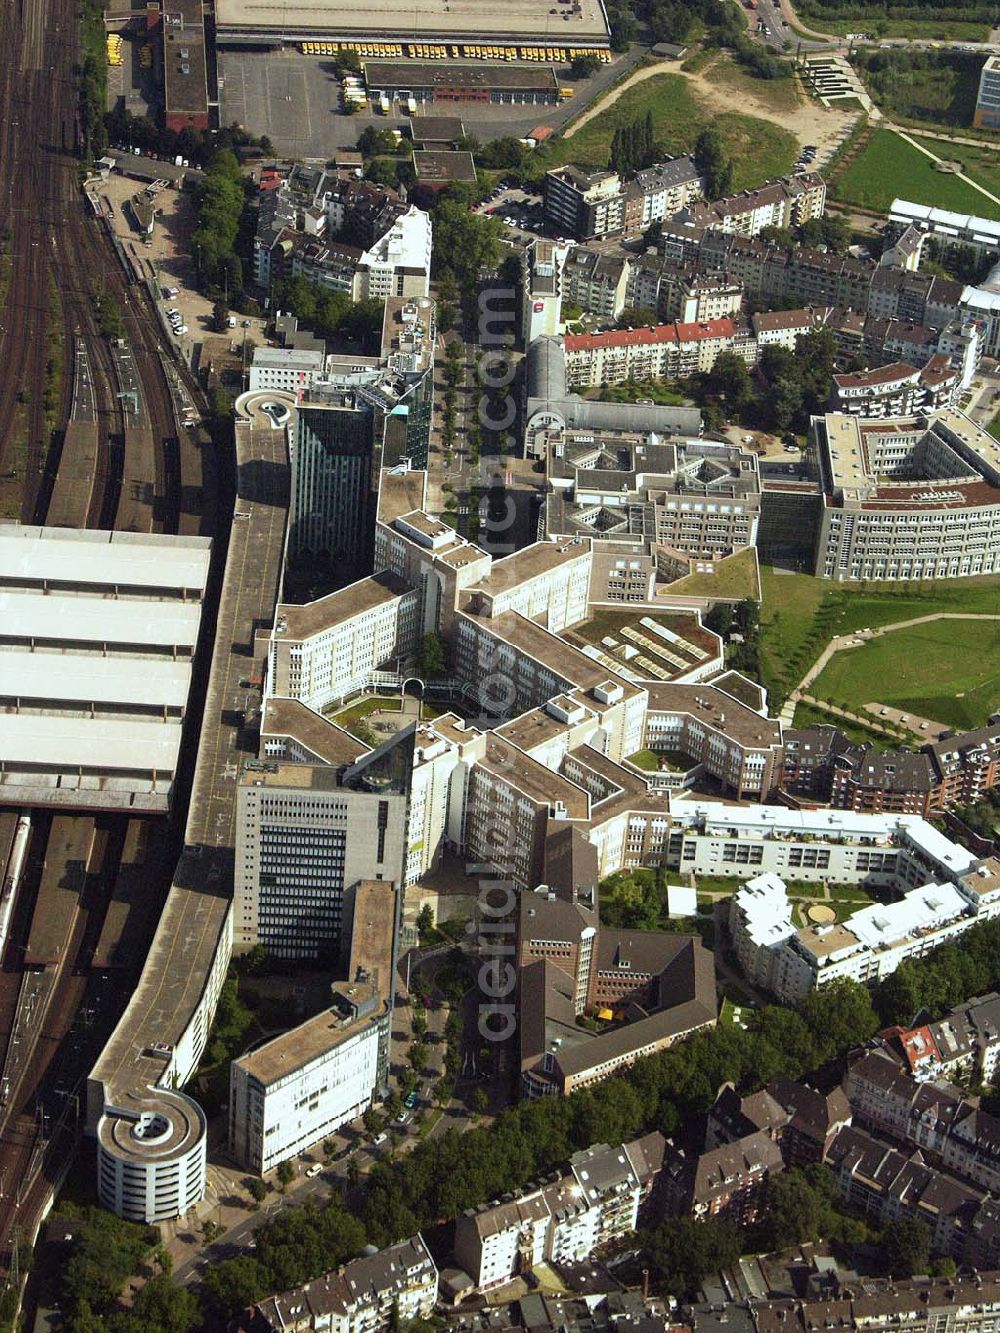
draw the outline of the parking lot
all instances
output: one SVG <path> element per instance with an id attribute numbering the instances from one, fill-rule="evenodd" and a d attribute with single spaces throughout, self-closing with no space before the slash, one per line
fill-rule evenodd
<path id="1" fill-rule="evenodd" d="M 534 235 L 544 234 L 544 215 L 541 195 L 529 193 L 519 188 L 498 188 L 475 210 L 481 214 L 494 217 L 502 222 L 511 230 L 529 239 Z"/>
<path id="2" fill-rule="evenodd" d="M 407 123 L 404 108 L 396 106 L 387 117 L 372 110 L 348 116 L 341 107 L 340 82 L 332 59 L 302 55 L 296 48 L 277 51 L 218 50 L 218 77 L 221 124 L 238 123 L 255 135 L 268 135 L 278 154 L 325 161 L 336 148 L 353 148 L 364 128 L 403 128 Z M 574 96 L 562 104 L 518 106 L 471 102 L 447 103 L 444 112 L 461 117 L 469 133 L 484 141 L 507 135 L 522 137 L 541 124 L 557 129 L 585 103 L 604 92 L 643 56 L 643 48 L 636 46 L 627 54 L 602 67 L 589 79 L 572 84 Z M 442 104 L 423 107 L 424 113 L 442 113 Z"/>

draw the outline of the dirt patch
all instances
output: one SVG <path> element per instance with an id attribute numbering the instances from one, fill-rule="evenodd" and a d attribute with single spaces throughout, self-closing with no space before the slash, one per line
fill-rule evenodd
<path id="1" fill-rule="evenodd" d="M 845 128 L 855 118 L 852 113 L 824 107 L 804 98 L 793 108 L 778 110 L 763 96 L 755 96 L 752 90 L 730 88 L 712 78 L 717 59 L 697 72 L 684 71 L 675 61 L 662 61 L 643 66 L 602 97 L 565 131 L 564 138 L 569 139 L 575 132 L 606 111 L 629 88 L 650 78 L 667 73 L 676 74 L 687 80 L 697 100 L 713 115 L 730 112 L 754 116 L 779 125 L 791 132 L 802 144 L 809 143 L 817 146 L 820 158 L 831 151 Z"/>

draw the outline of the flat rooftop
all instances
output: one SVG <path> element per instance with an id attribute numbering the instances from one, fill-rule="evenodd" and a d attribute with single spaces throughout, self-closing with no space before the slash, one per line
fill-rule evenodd
<path id="1" fill-rule="evenodd" d="M 284 640 L 302 640 L 323 632 L 335 629 L 338 625 L 402 597 L 412 591 L 404 581 L 387 571 L 359 581 L 313 602 L 302 604 L 280 603 L 276 611 L 275 636 Z"/>
<path id="2" fill-rule="evenodd" d="M 0 699 L 14 701 L 22 708 L 34 701 L 49 701 L 59 704 L 93 705 L 97 709 L 108 706 L 183 710 L 186 704 L 190 679 L 190 658 L 145 658 L 138 662 L 133 658 L 45 651 L 5 651 L 0 647 Z M 0 736 L 4 724 L 0 717 Z"/>
<path id="3" fill-rule="evenodd" d="M 99 584 L 104 590 L 125 589 L 160 590 L 177 595 L 202 595 L 208 576 L 211 543 L 207 538 L 52 528 L 0 524 L 0 586 L 75 588 Z"/>
<path id="4" fill-rule="evenodd" d="M 351 763 L 367 751 L 368 747 L 345 730 L 296 700 L 272 697 L 265 702 L 261 728 L 261 739 L 264 744 L 268 737 L 292 738 L 316 756 L 317 761 L 333 765 L 341 765 Z"/>
<path id="5" fill-rule="evenodd" d="M 169 0 L 164 7 L 163 29 L 164 33 L 164 86 L 165 108 L 168 115 L 208 116 L 206 48 L 202 0 Z"/>
<path id="6" fill-rule="evenodd" d="M 374 0 L 362 6 L 344 5 L 334 0 L 317 0 L 283 6 L 274 0 L 220 0 L 216 9 L 218 29 L 267 28 L 291 33 L 304 32 L 380 40 L 392 37 L 421 41 L 434 37 L 481 40 L 541 40 L 559 44 L 584 42 L 608 45 L 608 28 L 601 0 L 581 0 L 571 13 L 555 12 L 548 0 L 511 0 L 499 9 L 488 0 L 423 0 L 417 5 L 401 0 Z"/>
<path id="7" fill-rule="evenodd" d="M 439 90 L 490 91 L 511 91 L 524 90 L 554 92 L 557 86 L 556 76 L 551 67 L 536 65 L 490 64 L 479 61 L 467 64 L 448 62 L 435 63 L 363 61 L 368 90 L 411 88 Z"/>
<path id="8" fill-rule="evenodd" d="M 413 153 L 414 168 L 418 179 L 427 183 L 450 182 L 475 182 L 477 178 L 472 153 L 467 151 L 425 150 L 418 150 Z"/>
<path id="9" fill-rule="evenodd" d="M 24 590 L 0 591 L 0 641 L 93 645 L 114 644 L 120 647 L 182 649 L 191 654 L 196 646 L 201 618 L 200 602 L 160 601 L 104 595 L 82 598 L 77 594 L 40 593 Z"/>
<path id="10" fill-rule="evenodd" d="M 235 1061 L 239 1068 L 258 1080 L 266 1087 L 302 1069 L 366 1028 L 380 1015 L 384 1007 L 374 987 L 360 983 L 338 983 L 336 988 L 350 994 L 350 998 L 357 1003 L 375 1001 L 375 1008 L 358 1018 L 346 1018 L 335 1008 L 328 1009 Z"/>
<path id="11" fill-rule="evenodd" d="M 57 770 L 71 774 L 115 773 L 145 775 L 160 774 L 165 785 L 169 785 L 175 771 L 181 736 L 181 721 L 124 721 L 111 718 L 30 713 L 2 713 L 0 718 L 0 774 L 5 778 L 14 770 Z"/>

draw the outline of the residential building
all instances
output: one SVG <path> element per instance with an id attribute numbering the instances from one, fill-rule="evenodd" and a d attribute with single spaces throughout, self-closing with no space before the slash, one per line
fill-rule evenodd
<path id="1" fill-rule="evenodd" d="M 703 194 L 704 180 L 690 156 L 681 156 L 658 163 L 647 169 L 638 171 L 625 187 L 625 199 L 623 227 L 626 234 L 633 235 L 644 232 L 651 226 L 674 216 Z"/>
<path id="2" fill-rule="evenodd" d="M 626 305 L 626 289 L 630 268 L 630 261 L 621 255 L 605 255 L 584 246 L 574 246 L 568 253 L 563 271 L 564 298 L 568 303 L 579 306 L 583 311 L 603 319 L 617 319 Z"/>
<path id="3" fill-rule="evenodd" d="M 797 310 L 780 310 L 754 313 L 751 322 L 759 349 L 767 345 L 778 345 L 794 351 L 798 338 L 824 326 L 827 313 L 825 309 L 816 310 L 806 308 Z"/>
<path id="4" fill-rule="evenodd" d="M 569 1171 L 541 1188 L 465 1212 L 455 1221 L 455 1261 L 470 1275 L 477 1291 L 489 1291 L 546 1262 L 559 1264 L 584 1262 L 599 1248 L 636 1230 L 641 1206 L 649 1196 L 659 1173 L 664 1147 L 663 1137 L 655 1132 L 614 1149 L 599 1143 L 572 1156 Z"/>
<path id="5" fill-rule="evenodd" d="M 805 809 L 784 817 L 777 808 L 760 807 L 723 816 L 717 827 L 723 841 L 708 836 L 715 820 L 706 811 L 702 834 L 706 845 L 690 846 L 686 832 L 681 850 L 682 865 L 714 867 L 714 874 L 749 865 L 761 870 L 731 899 L 730 926 L 740 963 L 749 979 L 789 1003 L 797 1003 L 813 988 L 843 977 L 870 983 L 892 973 L 905 958 L 916 957 L 1000 912 L 1000 862 L 979 861 L 921 819 L 910 815 L 867 815 Z M 782 875 L 773 871 L 785 857 L 797 878 L 809 880 L 820 872 L 826 879 L 883 884 L 902 890 L 902 900 L 861 909 L 841 924 L 795 929 Z"/>
<path id="6" fill-rule="evenodd" d="M 562 329 L 562 302 L 564 298 L 564 269 L 569 248 L 545 239 L 537 239 L 526 248 L 522 260 L 521 326 L 524 342 L 526 346 L 539 337 L 559 334 Z"/>
<path id="7" fill-rule="evenodd" d="M 416 1236 L 373 1254 L 366 1254 L 300 1288 L 257 1303 L 253 1311 L 265 1333 L 368 1333 L 386 1333 L 399 1320 L 427 1319 L 434 1311 L 438 1293 L 438 1270 L 419 1232 Z"/>
<path id="8" fill-rule="evenodd" d="M 749 362 L 756 360 L 756 345 L 752 337 L 727 317 L 696 324 L 670 324 L 647 328 L 565 336 L 567 380 L 570 385 L 584 386 L 678 377 L 711 370 L 722 351 L 733 351 Z"/>
<path id="9" fill-rule="evenodd" d="M 358 265 L 359 282 L 355 300 L 383 300 L 391 296 L 409 299 L 428 298 L 431 263 L 432 227 L 429 215 L 421 210 L 411 206 L 407 211 L 395 219 L 387 230 L 362 252 Z"/>
<path id="10" fill-rule="evenodd" d="M 582 241 L 598 238 L 622 231 L 625 217 L 625 193 L 623 183 L 616 171 L 599 171 L 586 173 L 571 165 L 547 171 L 543 185 L 544 213 L 548 222 L 567 236 Z"/>
<path id="11" fill-rule="evenodd" d="M 802 172 L 766 184 L 754 190 L 749 190 L 708 203 L 697 204 L 688 209 L 686 218 L 696 226 L 752 237 L 766 227 L 788 228 L 822 216 L 825 209 L 826 185 L 817 173 Z"/>
<path id="12" fill-rule="evenodd" d="M 757 1132 L 768 1134 L 778 1144 L 785 1166 L 792 1167 L 824 1161 L 831 1145 L 841 1128 L 852 1123 L 852 1112 L 845 1093 L 838 1087 L 825 1094 L 803 1083 L 780 1077 L 768 1082 L 762 1090 L 740 1097 L 731 1084 L 725 1085 L 708 1114 L 705 1147 L 711 1148 L 727 1143 L 735 1143 Z"/>
<path id="13" fill-rule="evenodd" d="M 752 1225 L 757 1218 L 764 1188 L 769 1178 L 784 1171 L 784 1164 L 780 1149 L 772 1137 L 764 1131 L 755 1131 L 735 1141 L 723 1143 L 696 1154 L 670 1143 L 667 1147 L 662 1168 L 661 1190 L 665 1209 L 669 1214 L 701 1220 L 720 1218 L 743 1226 Z"/>
<path id="14" fill-rule="evenodd" d="M 932 412 L 951 405 L 960 390 L 960 372 L 952 367 L 948 357 L 937 353 L 921 368 L 898 362 L 875 369 L 845 374 L 834 374 L 830 405 L 832 411 L 851 413 L 869 419 L 908 416 L 918 412 Z"/>

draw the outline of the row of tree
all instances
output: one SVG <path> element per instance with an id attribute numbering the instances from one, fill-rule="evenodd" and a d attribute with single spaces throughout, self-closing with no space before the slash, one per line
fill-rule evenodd
<path id="1" fill-rule="evenodd" d="M 197 225 L 190 239 L 200 285 L 208 291 L 224 291 L 234 296 L 243 290 L 243 265 L 237 249 L 250 184 L 244 177 L 238 160 L 233 150 L 219 150 L 212 155 L 198 189 L 197 202 Z"/>
<path id="2" fill-rule="evenodd" d="M 610 150 L 609 167 L 625 179 L 633 176 L 636 172 L 652 165 L 660 155 L 655 142 L 653 117 L 651 109 L 646 115 L 615 129 Z"/>

